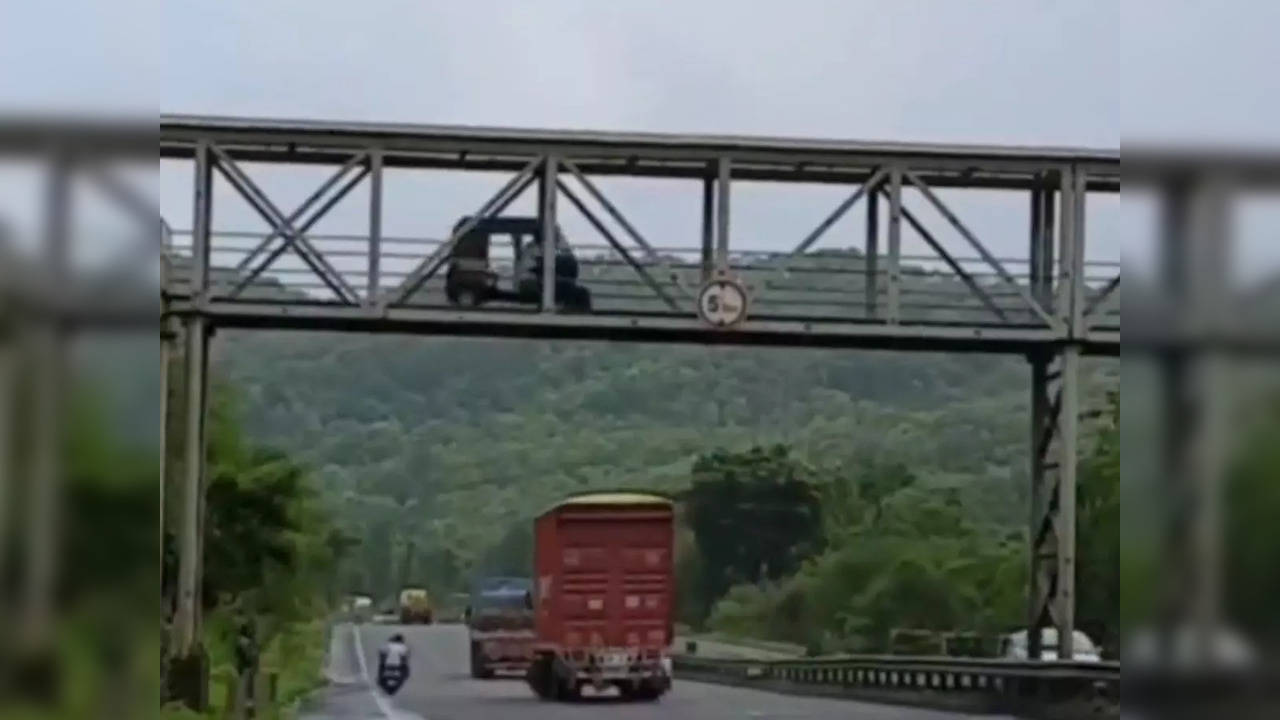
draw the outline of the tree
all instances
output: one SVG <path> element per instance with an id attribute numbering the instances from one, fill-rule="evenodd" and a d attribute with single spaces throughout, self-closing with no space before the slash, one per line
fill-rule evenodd
<path id="1" fill-rule="evenodd" d="M 684 499 L 686 516 L 705 561 L 707 572 L 703 589 L 709 597 L 718 597 L 735 584 L 779 579 L 795 572 L 802 561 L 820 551 L 822 543 L 821 506 L 817 490 L 811 481 L 812 469 L 791 456 L 788 447 L 777 445 L 770 448 L 754 447 L 742 454 L 719 451 L 700 457 L 693 465 L 693 484 Z"/>
<path id="2" fill-rule="evenodd" d="M 1275 521 L 1280 514 L 1280 445 L 1280 392 L 1260 400 L 1261 411 L 1245 430 L 1229 469 L 1225 491 L 1224 552 L 1224 605 L 1230 621 L 1261 647 L 1275 647 L 1280 640 L 1280 623 L 1275 610 L 1280 590 L 1280 524 Z"/>
<path id="3" fill-rule="evenodd" d="M 207 612 L 231 612 L 255 623 L 260 645 L 265 646 L 290 623 L 314 618 L 338 589 L 333 587 L 331 570 L 354 546 L 354 540 L 333 525 L 311 486 L 308 469 L 280 451 L 251 443 L 239 425 L 237 396 L 228 386 L 218 385 L 210 411 L 209 476 L 206 494 L 205 542 L 203 564 L 203 603 Z M 176 577 L 176 558 L 169 553 L 163 577 Z M 174 583 L 167 581 L 163 587 L 172 593 Z"/>
<path id="4" fill-rule="evenodd" d="M 1109 398 L 1108 412 L 1099 430 L 1093 448 L 1080 467 L 1077 508 L 1077 621 L 1080 628 L 1104 646 L 1113 647 L 1118 639 L 1121 583 L 1120 532 L 1121 528 L 1119 427 L 1120 413 L 1118 393 Z"/>
<path id="5" fill-rule="evenodd" d="M 479 563 L 481 572 L 495 576 L 533 576 L 533 523 L 532 519 L 514 523 L 507 531 L 500 542 L 485 553 Z"/>
<path id="6" fill-rule="evenodd" d="M 882 518 L 886 502 L 898 492 L 914 484 L 916 479 L 913 473 L 902 462 L 885 462 L 872 459 L 861 461 L 856 467 L 856 473 L 859 480 L 858 486 L 862 496 L 873 509 L 873 524 L 878 525 Z"/>
<path id="7" fill-rule="evenodd" d="M 992 544 L 1026 528 L 1025 365 L 1015 358 L 736 348 L 578 344 L 570 342 L 414 339 L 325 334 L 252 334 L 227 329 L 219 335 L 217 364 L 231 369 L 243 392 L 250 435 L 287 450 L 299 464 L 323 469 L 323 502 L 344 531 L 365 540 L 336 575 L 351 592 L 392 593 L 411 539 L 413 575 L 436 594 L 464 590 L 467 579 L 496 567 L 513 570 L 527 564 L 528 546 L 520 539 L 536 512 L 571 493 L 628 486 L 682 496 L 697 478 L 692 467 L 714 447 L 732 456 L 783 442 L 821 496 L 820 546 L 835 550 L 868 539 L 867 528 L 878 522 L 930 532 L 957 512 Z M 713 573 L 698 568 L 716 568 L 695 534 L 680 546 L 680 597 L 683 620 L 702 616 L 730 582 L 780 575 L 776 568 L 802 565 L 786 559 L 756 557 L 733 572 Z M 961 507 L 948 510 L 944 502 L 921 505 L 919 518 L 894 504 L 916 490 L 940 500 L 944 488 L 954 488 Z M 1086 392 L 1116 384 L 1087 360 Z M 412 513 L 397 516 L 396 505 L 412 497 L 420 501 Z M 850 262 L 837 252 L 821 262 Z"/>

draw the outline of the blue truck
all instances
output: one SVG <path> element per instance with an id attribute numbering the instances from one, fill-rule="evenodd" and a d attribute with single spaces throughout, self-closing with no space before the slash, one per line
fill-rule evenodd
<path id="1" fill-rule="evenodd" d="M 477 580 L 473 585 L 465 615 L 470 641 L 470 672 L 474 679 L 489 679 L 500 673 L 525 673 L 532 659 L 533 645 L 536 638 L 532 596 L 533 585 L 531 579 L 514 577 L 488 577 Z"/>

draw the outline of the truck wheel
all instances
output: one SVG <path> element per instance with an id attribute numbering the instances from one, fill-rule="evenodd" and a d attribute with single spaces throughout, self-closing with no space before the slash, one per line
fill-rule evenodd
<path id="1" fill-rule="evenodd" d="M 592 313 L 592 308 L 591 295 L 589 289 L 584 286 L 575 286 L 575 296 L 573 305 L 573 309 L 578 312 L 587 313 Z"/>
<path id="2" fill-rule="evenodd" d="M 478 642 L 471 642 L 470 647 L 470 671 L 472 679 L 483 680 L 493 679 L 495 672 L 484 664 L 484 658 Z"/>
<path id="3" fill-rule="evenodd" d="M 553 687 L 553 699 L 565 702 L 575 702 L 581 698 L 581 689 L 574 674 L 561 658 L 554 658 L 552 662 L 551 683 Z"/>
<path id="4" fill-rule="evenodd" d="M 634 695 L 634 699 L 645 702 L 653 702 L 659 700 L 664 693 L 663 688 L 658 683 L 651 681 L 647 681 L 642 683 Z"/>
<path id="5" fill-rule="evenodd" d="M 581 700 L 582 687 L 575 680 L 566 680 L 561 683 L 559 694 L 559 699 L 564 702 L 577 702 Z"/>
<path id="6" fill-rule="evenodd" d="M 557 288 L 557 302 L 560 307 L 569 312 L 584 313 L 590 313 L 592 309 L 590 291 L 584 286 L 567 281 L 561 281 Z"/>
<path id="7" fill-rule="evenodd" d="M 470 642 L 470 654 L 469 658 L 470 668 L 470 674 L 473 679 L 481 679 L 481 674 L 482 670 L 479 660 L 479 650 L 477 642 Z"/>
<path id="8" fill-rule="evenodd" d="M 526 680 L 530 687 L 541 700 L 552 700 L 556 683 L 552 670 L 551 658 L 545 655 L 540 655 L 531 662 L 526 674 Z"/>

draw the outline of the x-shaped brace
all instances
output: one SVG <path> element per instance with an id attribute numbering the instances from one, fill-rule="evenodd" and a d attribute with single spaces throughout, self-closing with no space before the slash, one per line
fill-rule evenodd
<path id="1" fill-rule="evenodd" d="M 1024 303 L 1051 328 L 1057 328 L 1061 323 L 1055 318 L 1032 296 L 1025 285 L 1018 282 L 999 260 L 986 247 L 976 236 L 950 209 L 919 176 L 907 169 L 903 174 L 943 216 L 997 274 L 1002 281 L 1017 291 Z"/>
<path id="2" fill-rule="evenodd" d="M 359 296 L 346 280 L 312 244 L 304 234 L 368 174 L 368 167 L 364 167 L 337 192 L 300 225 L 295 224 L 308 210 L 349 172 L 351 168 L 361 163 L 363 155 L 355 156 L 289 216 L 284 215 L 226 152 L 217 146 L 211 146 L 216 158 L 215 165 L 228 181 L 273 230 L 236 268 L 242 276 L 229 294 L 233 299 L 255 280 L 286 250 L 292 248 L 307 265 L 329 288 L 342 303 L 359 304 Z M 243 272 L 278 236 L 284 241 L 247 274 Z"/>

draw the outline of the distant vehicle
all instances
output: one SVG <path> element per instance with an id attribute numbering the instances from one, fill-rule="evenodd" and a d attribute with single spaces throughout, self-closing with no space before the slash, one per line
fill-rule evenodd
<path id="1" fill-rule="evenodd" d="M 1198 631 L 1192 626 L 1183 625 L 1172 628 L 1140 628 L 1127 638 L 1123 649 L 1126 668 L 1167 670 L 1172 668 L 1183 669 L 1211 669 L 1240 672 L 1255 669 L 1260 661 L 1259 652 L 1250 640 L 1233 628 L 1222 626 L 1215 627 L 1207 631 Z"/>
<path id="2" fill-rule="evenodd" d="M 536 645 L 526 680 L 537 695 L 545 699 L 573 699 L 589 686 L 598 691 L 611 687 L 617 687 L 626 700 L 656 700 L 671 688 L 671 666 L 669 649 L 673 641 L 674 580 L 673 576 L 674 512 L 671 500 L 648 494 L 616 493 L 577 496 L 561 503 L 537 518 L 535 529 L 535 581 Z"/>
<path id="3" fill-rule="evenodd" d="M 533 645 L 535 638 L 531 580 L 527 578 L 492 577 L 479 579 L 474 585 L 465 613 L 470 643 L 470 670 L 472 678 L 481 679 L 493 678 L 497 672 L 526 672 L 532 658 Z"/>
<path id="4" fill-rule="evenodd" d="M 428 591 L 420 588 L 409 588 L 402 591 L 399 598 L 399 615 L 401 624 L 431 624 L 433 620 L 433 612 Z"/>
<path id="5" fill-rule="evenodd" d="M 358 595 L 351 598 L 350 605 L 350 610 L 353 621 L 362 623 L 366 623 L 371 621 L 373 617 L 373 600 L 369 596 Z"/>
<path id="6" fill-rule="evenodd" d="M 1000 656 L 1010 660 L 1029 660 L 1028 635 L 1026 629 L 1005 636 L 1001 641 Z M 1073 635 L 1073 662 L 1101 662 L 1101 652 L 1095 643 L 1082 631 L 1076 630 Z M 1044 661 L 1059 661 L 1059 636 L 1056 628 L 1041 628 L 1042 645 L 1039 660 Z"/>
<path id="7" fill-rule="evenodd" d="M 542 248 L 538 218 L 508 216 L 481 219 L 456 242 L 451 250 L 445 277 L 445 294 L 451 304 L 475 307 L 494 301 L 534 305 L 540 304 L 542 295 Z M 557 306 L 580 312 L 588 312 L 592 309 L 589 289 L 578 283 L 579 265 L 561 230 L 556 228 L 555 288 L 554 295 Z M 510 239 L 515 263 L 515 278 L 504 287 L 501 276 L 489 261 L 493 237 L 504 235 Z M 454 225 L 454 233 L 473 218 L 464 216 Z"/>

